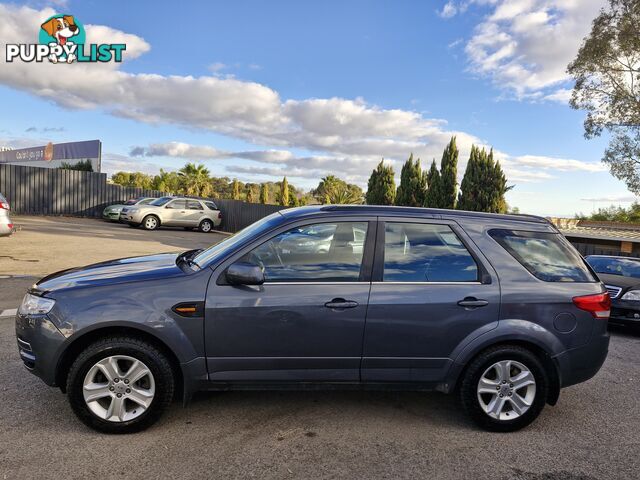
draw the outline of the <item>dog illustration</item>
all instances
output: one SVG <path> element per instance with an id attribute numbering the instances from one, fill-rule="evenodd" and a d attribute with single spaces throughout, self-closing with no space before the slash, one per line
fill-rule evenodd
<path id="1" fill-rule="evenodd" d="M 57 43 L 52 43 L 49 45 L 59 45 L 63 47 L 68 43 L 74 44 L 68 40 L 80 32 L 80 30 L 76 24 L 73 16 L 69 15 L 66 15 L 60 18 L 53 18 L 41 25 L 41 28 L 47 32 L 47 34 L 55 38 Z M 67 63 L 71 63 L 76 60 L 76 56 L 70 53 L 67 57 Z M 55 54 L 51 54 L 49 58 L 51 62 L 56 63 L 58 62 L 58 58 Z"/>

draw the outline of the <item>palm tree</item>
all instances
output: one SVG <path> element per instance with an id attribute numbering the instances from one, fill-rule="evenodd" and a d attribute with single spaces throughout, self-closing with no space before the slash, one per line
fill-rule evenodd
<path id="1" fill-rule="evenodd" d="M 191 163 L 187 163 L 184 167 L 179 170 L 178 174 L 182 180 L 182 188 L 185 194 L 190 195 L 207 197 L 211 195 L 213 192 L 209 170 L 204 165 Z"/>

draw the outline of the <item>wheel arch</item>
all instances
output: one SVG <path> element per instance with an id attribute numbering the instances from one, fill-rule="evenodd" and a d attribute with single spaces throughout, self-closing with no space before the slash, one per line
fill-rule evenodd
<path id="1" fill-rule="evenodd" d="M 111 325 L 90 330 L 72 339 L 61 354 L 57 363 L 55 374 L 56 384 L 66 394 L 66 380 L 70 369 L 73 362 L 82 351 L 89 345 L 99 339 L 111 335 L 126 336 L 138 339 L 146 342 L 157 348 L 166 356 L 170 363 L 175 380 L 176 390 L 176 397 L 179 398 L 183 394 L 184 382 L 184 375 L 178 358 L 170 347 L 160 339 L 154 335 L 144 330 L 129 326 L 115 326 Z"/>
<path id="2" fill-rule="evenodd" d="M 488 349 L 498 346 L 507 346 L 511 345 L 525 348 L 533 353 L 542 363 L 549 378 L 549 391 L 547 397 L 547 404 L 556 405 L 559 396 L 561 381 L 559 365 L 554 357 L 564 349 L 556 337 L 550 332 L 537 325 L 536 334 L 532 335 L 524 331 L 520 327 L 531 327 L 527 325 L 522 325 L 523 321 L 515 321 L 506 328 L 498 328 L 484 334 L 459 349 L 448 375 L 446 391 L 453 391 L 458 388 L 468 366 L 473 359 Z"/>

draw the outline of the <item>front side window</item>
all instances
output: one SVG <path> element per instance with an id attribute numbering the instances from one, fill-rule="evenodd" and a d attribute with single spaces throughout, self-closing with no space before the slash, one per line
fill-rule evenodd
<path id="1" fill-rule="evenodd" d="M 385 227 L 384 263 L 383 280 L 397 282 L 469 282 L 478 280 L 478 267 L 472 256 L 450 227 L 446 225 L 410 223 L 400 223 L 386 222 Z"/>
<path id="2" fill-rule="evenodd" d="M 590 272 L 584 261 L 571 245 L 559 233 L 532 232 L 495 229 L 488 233 L 534 276 L 541 280 L 549 282 L 595 282 L 596 280 Z"/>
<path id="3" fill-rule="evenodd" d="M 259 265 L 264 270 L 265 282 L 274 282 L 359 281 L 364 251 L 364 242 L 368 226 L 368 222 L 339 222 L 317 224 L 294 228 L 278 235 L 246 254 L 241 260 Z"/>

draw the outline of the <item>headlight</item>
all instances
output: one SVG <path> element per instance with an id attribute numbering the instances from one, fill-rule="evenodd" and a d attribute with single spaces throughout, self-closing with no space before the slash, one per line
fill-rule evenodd
<path id="1" fill-rule="evenodd" d="M 635 301 L 640 301 L 640 290 L 631 290 L 627 292 L 621 297 L 622 300 Z"/>
<path id="2" fill-rule="evenodd" d="M 18 311 L 19 313 L 24 315 L 37 314 L 45 314 L 49 312 L 53 307 L 55 303 L 54 300 L 29 294 L 26 294 L 23 299 Z"/>
<path id="3" fill-rule="evenodd" d="M 129 210 L 128 208 L 128 213 L 136 213 L 140 210 L 137 208 L 130 208 Z"/>

